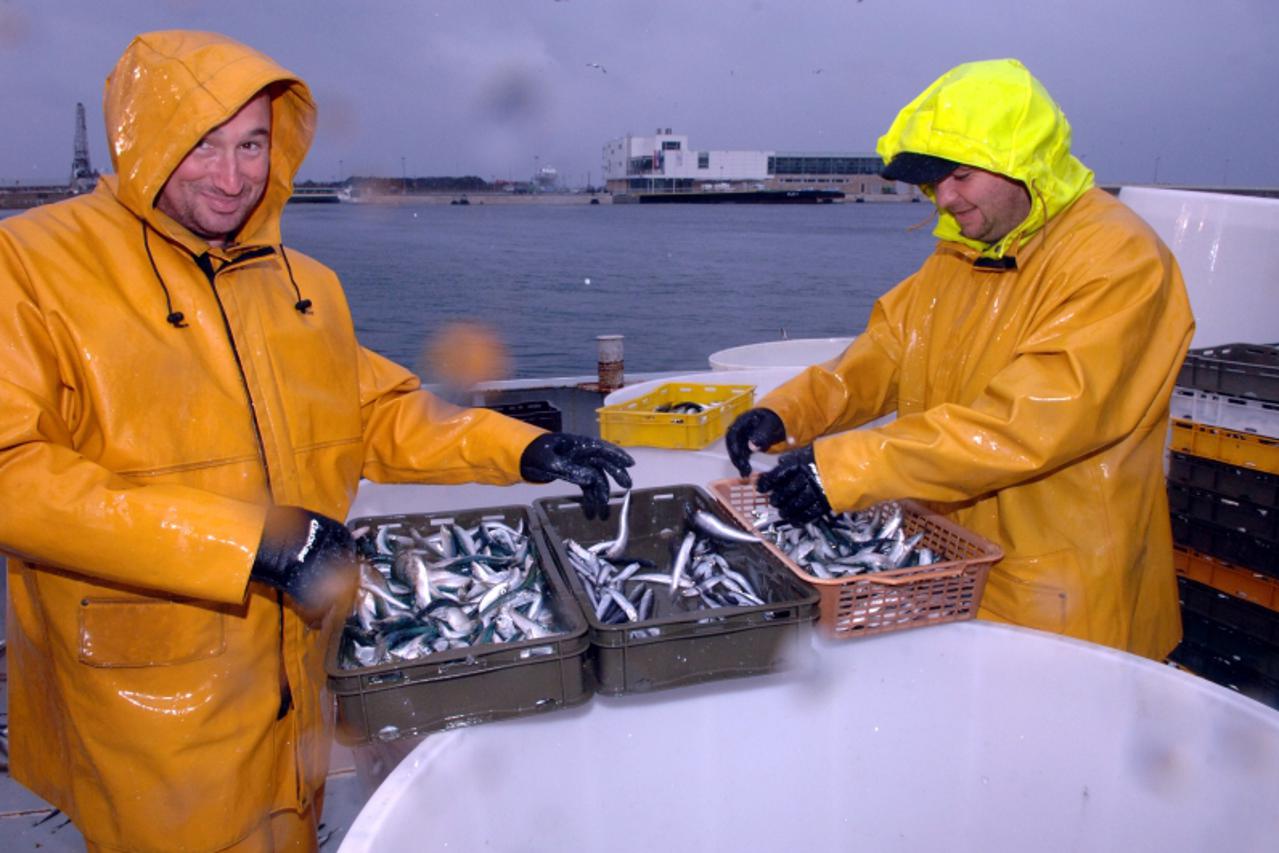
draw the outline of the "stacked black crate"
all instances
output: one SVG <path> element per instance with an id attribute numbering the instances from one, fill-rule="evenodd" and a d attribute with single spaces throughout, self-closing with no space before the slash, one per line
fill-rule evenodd
<path id="1" fill-rule="evenodd" d="M 1182 606 L 1185 639 L 1170 657 L 1185 668 L 1279 708 L 1279 347 L 1262 345 L 1235 344 L 1190 351 L 1173 395 L 1168 486 Z"/>

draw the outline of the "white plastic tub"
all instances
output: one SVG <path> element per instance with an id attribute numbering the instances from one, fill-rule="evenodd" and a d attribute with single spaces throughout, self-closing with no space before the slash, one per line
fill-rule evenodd
<path id="1" fill-rule="evenodd" d="M 1274 851 L 1279 836 L 1279 712 L 1196 677 L 1118 652 L 1041 633 L 978 621 L 917 629 L 854 641 L 815 641 L 815 655 L 796 672 L 639 696 L 594 699 L 577 710 L 431 735 L 385 780 L 346 834 L 341 851 L 685 851 L 793 850 L 980 851 Z"/>
<path id="2" fill-rule="evenodd" d="M 1279 340 L 1279 225 L 1279 200 L 1148 187 L 1123 187 L 1118 197 L 1148 222 L 1175 254 L 1183 273 L 1196 322 L 1192 346 L 1197 348 L 1238 342 L 1271 343 Z"/>
<path id="3" fill-rule="evenodd" d="M 839 355 L 853 341 L 852 337 L 835 337 L 831 338 L 812 338 L 780 340 L 739 346 L 716 351 L 709 356 L 709 364 L 713 370 L 732 370 L 781 367 L 803 368 L 813 364 L 826 361 Z"/>

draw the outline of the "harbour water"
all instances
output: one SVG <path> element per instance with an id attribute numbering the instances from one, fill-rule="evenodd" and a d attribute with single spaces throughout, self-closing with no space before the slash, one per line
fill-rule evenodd
<path id="1" fill-rule="evenodd" d="M 423 345 L 446 322 L 477 319 L 497 329 L 510 352 L 514 379 L 593 374 L 596 366 L 596 334 L 624 334 L 627 373 L 706 369 L 708 355 L 722 348 L 782 338 L 846 336 L 860 332 L 877 297 L 919 266 L 933 246 L 931 205 L 906 203 L 797 206 L 713 205 L 472 205 L 292 205 L 284 218 L 285 243 L 335 268 L 343 280 L 362 343 L 407 366 L 420 370 Z"/>

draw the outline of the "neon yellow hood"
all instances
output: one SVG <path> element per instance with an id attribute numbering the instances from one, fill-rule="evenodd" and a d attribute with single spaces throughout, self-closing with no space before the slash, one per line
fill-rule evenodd
<path id="1" fill-rule="evenodd" d="M 1064 114 L 1045 89 L 1017 59 L 1001 59 L 962 64 L 942 75 L 900 111 L 887 132 L 878 141 L 877 152 L 886 165 L 902 151 L 936 156 L 1013 178 L 1026 185 L 1031 197 L 1031 211 L 1024 221 L 996 244 L 988 244 L 963 237 L 955 217 L 939 209 L 939 222 L 933 233 L 941 240 L 963 243 L 989 257 L 1001 257 L 1094 185 L 1094 174 L 1070 153 L 1071 129 Z M 932 198 L 930 186 L 923 189 Z"/>

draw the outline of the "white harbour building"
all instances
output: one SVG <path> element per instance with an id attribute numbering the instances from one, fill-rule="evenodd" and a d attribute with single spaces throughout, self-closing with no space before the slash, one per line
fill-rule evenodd
<path id="1" fill-rule="evenodd" d="M 606 142 L 603 152 L 606 187 L 614 195 L 667 192 L 821 189 L 842 191 L 849 200 L 866 200 L 886 197 L 907 200 L 916 195 L 912 187 L 879 178 L 882 161 L 876 154 L 844 152 L 817 153 L 758 150 L 697 150 L 689 147 L 688 136 L 660 128 L 652 135 L 629 135 Z"/>

